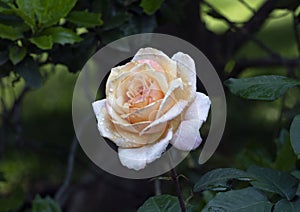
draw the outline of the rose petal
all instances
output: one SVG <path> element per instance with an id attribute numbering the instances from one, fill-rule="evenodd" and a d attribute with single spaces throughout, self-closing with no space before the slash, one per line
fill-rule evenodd
<path id="1" fill-rule="evenodd" d="M 172 96 L 172 92 L 173 94 L 174 90 L 179 89 L 177 88 L 183 89 L 183 84 L 181 79 L 179 78 L 170 82 L 168 90 L 166 93 L 164 98 L 163 99 L 157 114 L 156 117 L 157 118 L 158 118 L 163 114 L 165 113 L 175 104 L 176 100 L 174 96 Z"/>
<path id="2" fill-rule="evenodd" d="M 129 141 L 131 143 L 131 147 L 140 147 L 147 144 L 151 144 L 154 143 L 165 133 L 167 124 L 163 125 L 165 126 L 161 126 L 160 131 L 156 130 L 158 132 L 156 133 L 152 133 L 140 135 L 139 133 L 134 133 L 127 131 L 129 130 L 124 129 L 124 125 L 123 127 L 121 127 L 118 125 L 114 125 L 116 130 L 121 137 L 125 140 Z M 123 144 L 118 146 L 122 147 L 127 148 L 127 146 L 125 146 Z"/>
<path id="3" fill-rule="evenodd" d="M 210 100 L 205 94 L 197 92 L 196 97 L 194 101 L 187 109 L 179 125 L 179 126 L 170 142 L 178 149 L 185 151 L 189 151 L 198 147 L 202 140 L 199 134 L 199 129 L 207 118 L 210 106 Z"/>
<path id="4" fill-rule="evenodd" d="M 174 134 L 173 138 L 171 139 L 170 143 L 178 149 L 185 151 L 189 151 L 196 148 L 200 145 L 201 141 L 200 139 L 199 141 L 199 130 L 198 125 L 199 127 L 199 121 L 194 119 L 193 120 L 183 121 L 180 124 L 177 130 Z"/>
<path id="5" fill-rule="evenodd" d="M 153 121 L 153 119 L 151 119 L 151 117 L 153 113 L 157 113 L 159 107 L 162 101 L 163 100 L 159 100 L 150 104 L 145 107 L 138 109 L 137 109 L 130 113 L 126 114 L 122 114 L 121 117 L 125 119 L 129 118 L 133 120 L 137 120 L 140 122 L 139 120 L 144 121 Z"/>
<path id="6" fill-rule="evenodd" d="M 171 59 L 177 62 L 178 68 L 178 77 L 182 78 L 183 81 L 188 83 L 192 92 L 196 92 L 196 80 L 197 78 L 196 73 L 196 69 L 194 60 L 187 54 L 181 53 L 183 52 L 179 52 L 175 54 L 174 54 Z"/>
<path id="7" fill-rule="evenodd" d="M 176 61 L 177 65 L 177 77 L 181 78 L 183 82 L 183 89 L 181 90 L 176 90 L 174 93 L 177 99 L 184 99 L 190 101 L 188 102 L 193 101 L 196 90 L 196 78 L 197 80 L 195 64 L 193 59 L 188 55 L 181 52 L 177 52 L 179 53 L 174 54 L 172 58 L 172 60 Z"/>
<path id="8" fill-rule="evenodd" d="M 196 96 L 194 101 L 191 105 L 187 110 L 184 117 L 184 120 L 195 119 L 206 121 L 210 107 L 211 102 L 208 96 L 200 92 L 196 92 Z"/>
<path id="9" fill-rule="evenodd" d="M 115 137 L 112 130 L 113 126 L 109 118 L 105 108 L 106 101 L 107 100 L 103 99 L 92 103 L 92 106 L 98 122 L 98 129 L 100 133 L 102 136 L 107 138 L 113 140 Z"/>
<path id="10" fill-rule="evenodd" d="M 156 143 L 154 144 L 144 146 L 140 148 L 135 148 L 129 149 L 119 148 L 118 151 L 119 158 L 122 164 L 130 169 L 139 170 L 145 168 L 146 165 L 161 157 L 161 155 L 166 149 L 169 143 L 169 141 L 172 137 L 172 129 L 169 129 L 166 136 Z"/>
<path id="11" fill-rule="evenodd" d="M 166 123 L 168 121 L 173 119 L 179 115 L 184 109 L 188 103 L 187 101 L 183 100 L 179 100 L 170 110 L 159 118 L 154 121 L 143 130 L 141 131 L 140 135 L 144 134 L 145 133 L 149 130 L 157 125 Z"/>
<path id="12" fill-rule="evenodd" d="M 176 62 L 172 60 L 165 54 L 163 52 L 153 48 L 148 47 L 146 48 L 141 48 L 136 54 L 133 58 L 132 61 L 137 61 L 146 59 L 148 60 L 152 60 L 158 63 L 164 70 L 167 74 L 169 81 L 175 79 L 177 75 L 177 69 Z"/>
<path id="13" fill-rule="evenodd" d="M 93 109 L 97 119 L 98 123 L 98 129 L 101 135 L 102 136 L 108 138 L 118 146 L 126 148 L 137 147 L 143 146 L 140 142 L 136 142 L 136 140 L 122 136 L 120 133 L 121 131 L 117 129 L 116 129 L 115 125 L 111 122 L 111 118 L 107 112 L 106 106 L 106 102 L 108 102 L 104 99 L 92 103 Z M 160 135 L 154 134 L 152 135 L 153 137 L 151 141 L 153 142 L 155 141 L 155 137 L 156 135 L 156 139 L 160 137 L 163 132 L 162 131 Z M 137 133 L 136 137 L 138 137 L 141 139 Z"/>

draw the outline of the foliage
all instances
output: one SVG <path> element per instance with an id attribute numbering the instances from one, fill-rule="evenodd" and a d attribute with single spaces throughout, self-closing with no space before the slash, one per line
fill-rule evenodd
<path id="1" fill-rule="evenodd" d="M 49 197 L 44 198 L 44 199 L 37 195 L 33 201 L 32 203 L 32 207 L 31 212 L 61 212 L 61 210 L 57 203 L 54 200 Z"/>

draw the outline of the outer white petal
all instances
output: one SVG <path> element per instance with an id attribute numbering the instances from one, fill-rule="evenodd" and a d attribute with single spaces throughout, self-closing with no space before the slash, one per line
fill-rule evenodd
<path id="1" fill-rule="evenodd" d="M 176 61 L 177 65 L 177 77 L 181 78 L 183 82 L 183 89 L 181 90 L 177 89 L 174 93 L 175 97 L 178 99 L 184 99 L 188 101 L 190 103 L 194 100 L 196 91 L 196 80 L 197 78 L 196 73 L 196 69 L 194 61 L 190 56 L 181 52 L 177 52 L 179 53 L 174 54 L 172 58 L 172 60 Z"/>
<path id="2" fill-rule="evenodd" d="M 178 52 L 172 56 L 172 60 L 176 61 L 178 66 L 178 77 L 181 77 L 183 80 L 184 81 L 189 83 L 190 89 L 193 91 L 191 92 L 196 92 L 196 78 L 197 80 L 196 73 L 196 69 L 194 60 L 188 55 L 181 52 Z"/>
<path id="3" fill-rule="evenodd" d="M 103 100 L 96 101 L 92 103 L 92 106 L 98 122 L 98 129 L 101 135 L 111 140 L 115 140 L 115 136 L 112 129 L 114 127 L 109 119 L 107 112 L 106 114 L 106 109 L 105 107 L 106 103 L 106 99 L 101 99 Z"/>
<path id="4" fill-rule="evenodd" d="M 202 140 L 199 133 L 199 129 L 207 118 L 210 106 L 210 102 L 209 98 L 205 94 L 197 92 L 196 97 L 193 103 L 189 107 L 186 111 L 178 128 L 170 142 L 178 149 L 185 151 L 189 151 L 198 147 Z"/>
<path id="5" fill-rule="evenodd" d="M 161 157 L 161 155 L 166 149 L 172 136 L 172 129 L 169 129 L 166 136 L 158 142 L 154 144 L 148 145 L 138 148 L 129 148 L 131 149 L 119 148 L 118 150 L 119 158 L 122 164 L 130 169 L 139 170 L 145 168 L 146 165 Z"/>

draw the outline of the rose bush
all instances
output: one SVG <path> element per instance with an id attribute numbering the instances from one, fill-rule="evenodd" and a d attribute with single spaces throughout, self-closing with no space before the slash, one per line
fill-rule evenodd
<path id="1" fill-rule="evenodd" d="M 210 106 L 210 100 L 205 94 L 196 92 L 196 75 L 195 64 L 193 60 L 189 55 L 179 52 L 173 55 L 171 59 L 164 53 L 153 48 L 141 48 L 130 62 L 124 65 L 113 68 L 108 78 L 106 86 L 106 99 L 93 102 L 93 107 L 98 123 L 98 128 L 102 136 L 107 138 L 114 142 L 118 147 L 118 153 L 121 163 L 128 168 L 138 170 L 142 169 L 147 165 L 160 157 L 170 143 L 178 149 L 185 151 L 189 151 L 198 147 L 202 140 L 199 133 L 199 129 L 203 123 L 207 118 Z"/>

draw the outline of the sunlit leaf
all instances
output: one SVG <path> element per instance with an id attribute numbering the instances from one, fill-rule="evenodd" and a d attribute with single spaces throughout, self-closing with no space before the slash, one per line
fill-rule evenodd
<path id="1" fill-rule="evenodd" d="M 35 20 L 35 16 L 33 8 L 32 0 L 17 0 L 16 3 L 18 7 L 14 9 L 15 13 L 21 17 L 27 25 L 31 27 L 31 29 L 35 30 L 36 25 Z"/>
<path id="2" fill-rule="evenodd" d="M 44 36 L 34 37 L 29 39 L 31 43 L 35 44 L 37 47 L 43 50 L 47 50 L 52 48 L 53 44 L 53 41 L 52 36 L 42 35 Z"/>
<path id="3" fill-rule="evenodd" d="M 46 2 L 43 0 L 32 0 L 32 5 L 40 27 L 42 28 L 50 26 L 57 23 L 60 19 L 65 17 L 71 10 L 74 6 L 76 2 L 76 0 L 47 0 Z"/>
<path id="4" fill-rule="evenodd" d="M 49 36 L 52 38 L 52 42 L 54 43 L 58 43 L 63 45 L 66 44 L 72 44 L 76 42 L 78 42 L 82 40 L 80 36 L 79 36 L 71 30 L 66 28 L 60 27 L 52 27 L 45 30 L 41 33 L 44 36 Z"/>
<path id="5" fill-rule="evenodd" d="M 297 115 L 293 120 L 290 129 L 290 133 L 291 143 L 294 151 L 298 156 L 299 158 L 300 154 L 300 115 Z"/>
<path id="6" fill-rule="evenodd" d="M 12 40 L 14 41 L 15 40 L 22 38 L 23 36 L 22 32 L 17 28 L 11 26 L 5 25 L 0 23 L 0 38 Z"/>
<path id="7" fill-rule="evenodd" d="M 230 186 L 228 185 L 228 181 L 235 179 L 243 181 L 250 181 L 251 179 L 251 175 L 241 170 L 232 168 L 219 168 L 221 169 L 216 169 L 211 171 L 204 174 L 195 185 L 194 187 L 194 191 L 213 190 L 218 191 L 222 191 L 229 190 Z"/>
<path id="8" fill-rule="evenodd" d="M 239 190 L 233 190 L 226 192 L 221 192 L 216 195 L 216 197 L 211 200 L 202 211 L 203 212 L 217 211 L 240 212 L 249 212 L 258 211 L 271 212 L 272 204 L 265 195 L 255 189 L 251 187 Z"/>
<path id="9" fill-rule="evenodd" d="M 71 12 L 70 12 L 66 19 L 70 22 L 71 22 L 79 26 L 84 27 L 90 28 L 91 27 L 100 26 L 104 23 L 103 22 L 101 18 L 101 14 L 99 13 L 93 13 L 86 11 L 73 11 Z"/>
<path id="10" fill-rule="evenodd" d="M 237 79 L 231 78 L 225 82 L 225 84 L 233 94 L 234 94 L 247 99 L 258 100 L 274 100 L 280 97 L 286 93 L 289 89 L 295 86 L 300 85 L 300 80 L 293 79 L 281 76 L 271 75 L 267 76 L 260 76 L 249 78 Z"/>
<path id="11" fill-rule="evenodd" d="M 140 4 L 140 5 L 143 9 L 146 14 L 151 15 L 157 11 L 161 6 L 161 4 L 165 1 L 163 0 L 142 0 Z"/>
<path id="12" fill-rule="evenodd" d="M 255 187 L 265 191 L 272 192 L 276 193 L 289 200 L 293 199 L 296 193 L 299 182 L 299 180 L 293 176 L 287 173 L 267 168 L 260 167 L 256 166 L 251 166 L 248 170 L 248 172 L 254 176 L 256 180 L 255 181 L 251 181 L 251 184 Z"/>

